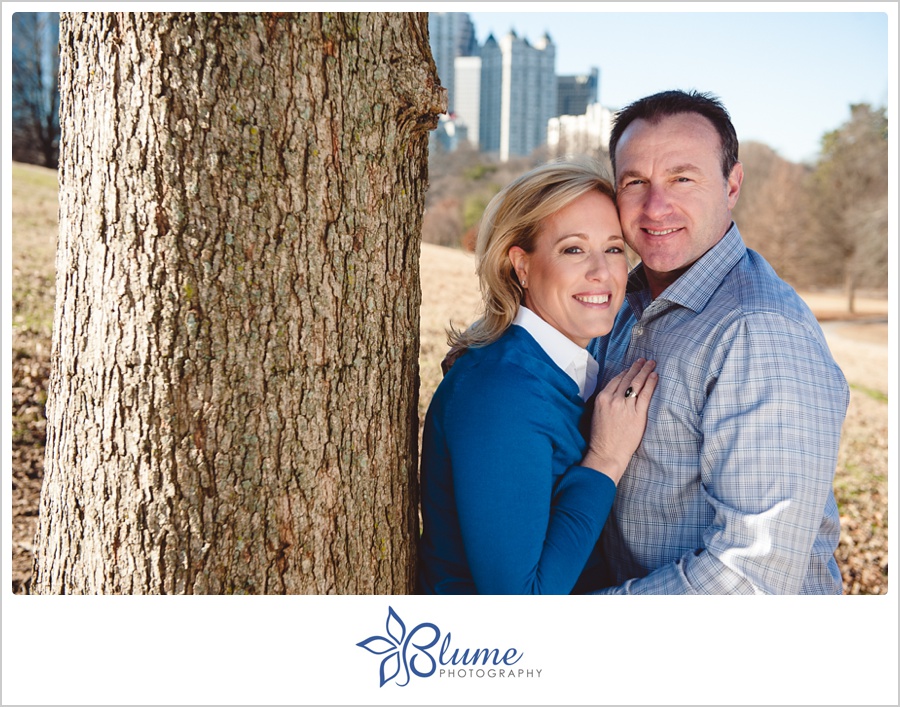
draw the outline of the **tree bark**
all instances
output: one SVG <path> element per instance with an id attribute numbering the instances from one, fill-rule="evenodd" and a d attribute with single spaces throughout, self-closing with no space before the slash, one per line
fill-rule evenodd
<path id="1" fill-rule="evenodd" d="M 429 51 L 426 13 L 64 14 L 61 25 L 62 147 L 57 293 L 45 476 L 36 544 L 36 590 L 45 593 L 403 593 L 413 589 L 417 522 L 417 398 L 419 327 L 419 237 L 427 175 L 427 137 L 446 101 Z"/>

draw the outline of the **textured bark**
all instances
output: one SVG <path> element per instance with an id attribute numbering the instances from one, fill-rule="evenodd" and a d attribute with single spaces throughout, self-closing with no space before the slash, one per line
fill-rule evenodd
<path id="1" fill-rule="evenodd" d="M 445 99 L 430 56 L 425 13 L 66 14 L 61 25 L 62 125 L 60 231 L 46 466 L 37 539 L 36 589 L 44 593 L 400 593 L 412 589 L 417 518 L 416 452 L 419 308 L 419 235 L 427 173 L 427 138 Z"/>

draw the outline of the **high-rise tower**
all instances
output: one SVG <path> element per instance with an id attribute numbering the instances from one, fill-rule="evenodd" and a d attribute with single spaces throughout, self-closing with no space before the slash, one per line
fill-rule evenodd
<path id="1" fill-rule="evenodd" d="M 431 12 L 428 19 L 430 45 L 442 86 L 448 90 L 448 113 L 452 114 L 455 109 L 455 59 L 460 56 L 469 56 L 477 52 L 477 43 L 474 26 L 467 13 L 447 13 Z"/>
<path id="2" fill-rule="evenodd" d="M 504 162 L 512 155 L 526 155 L 546 144 L 548 120 L 556 114 L 557 102 L 557 83 L 555 73 L 555 46 L 547 33 L 533 45 L 512 31 L 499 41 L 490 35 L 481 50 L 482 62 L 481 89 L 480 150 L 497 153 Z"/>
<path id="3" fill-rule="evenodd" d="M 586 113 L 589 106 L 599 101 L 599 70 L 593 66 L 588 74 L 557 77 L 558 93 L 556 116 L 568 115 L 581 115 Z"/>

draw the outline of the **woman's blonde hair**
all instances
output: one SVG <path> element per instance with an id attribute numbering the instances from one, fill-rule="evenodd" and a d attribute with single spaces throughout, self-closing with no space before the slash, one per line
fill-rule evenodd
<path id="1" fill-rule="evenodd" d="M 448 333 L 448 342 L 454 350 L 484 346 L 498 339 L 512 323 L 524 298 L 524 292 L 508 256 L 509 250 L 517 245 L 527 253 L 533 253 L 542 221 L 564 208 L 581 196 L 595 189 L 615 202 L 615 190 L 598 166 L 588 162 L 557 161 L 542 165 L 520 176 L 504 188 L 488 203 L 480 225 L 476 242 L 477 272 L 481 289 L 484 309 L 482 317 L 463 332 L 451 328 Z"/>

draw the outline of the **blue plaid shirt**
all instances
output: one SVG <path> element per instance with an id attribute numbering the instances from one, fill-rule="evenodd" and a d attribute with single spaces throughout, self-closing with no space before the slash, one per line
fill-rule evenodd
<path id="1" fill-rule="evenodd" d="M 657 360 L 659 383 L 651 402 L 647 431 L 618 488 L 615 503 L 600 540 L 603 593 L 654 594 L 841 594 L 842 581 L 834 556 L 841 528 L 832 489 L 842 425 L 849 401 L 848 386 L 811 311 L 760 255 L 746 248 L 734 223 L 723 239 L 653 301 L 641 265 L 629 277 L 627 300 L 609 336 L 591 342 L 590 349 L 601 365 L 603 385 L 639 357 Z"/>

